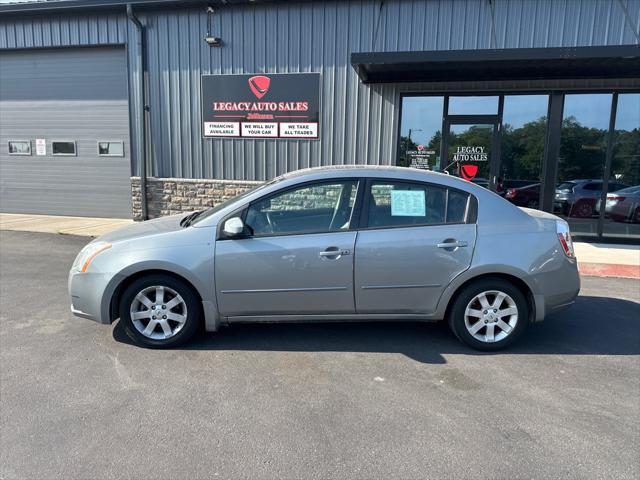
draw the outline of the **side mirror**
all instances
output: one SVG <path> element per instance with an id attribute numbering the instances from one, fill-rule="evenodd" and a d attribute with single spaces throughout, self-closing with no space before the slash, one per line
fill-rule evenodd
<path id="1" fill-rule="evenodd" d="M 230 237 L 234 237 L 239 235 L 243 233 L 245 227 L 243 222 L 241 218 L 237 217 L 233 217 L 225 221 L 223 228 L 223 232 Z"/>

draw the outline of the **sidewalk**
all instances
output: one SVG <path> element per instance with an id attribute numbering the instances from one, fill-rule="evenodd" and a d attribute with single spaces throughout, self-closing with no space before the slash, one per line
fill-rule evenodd
<path id="1" fill-rule="evenodd" d="M 580 274 L 587 276 L 608 277 L 620 277 L 640 279 L 640 246 L 634 245 L 619 245 L 594 243 L 574 242 L 576 257 L 578 258 Z"/>
<path id="2" fill-rule="evenodd" d="M 0 213 L 0 230 L 10 230 L 90 236 L 98 236 L 132 223 L 132 220 L 120 219 L 76 217 L 17 214 Z M 579 263 L 580 274 L 587 276 L 608 277 L 620 277 L 640 279 L 640 246 L 600 244 L 594 243 L 575 242 L 574 246 Z"/>
<path id="3" fill-rule="evenodd" d="M 49 233 L 54 233 L 95 237 L 133 223 L 133 220 L 123 219 L 98 218 L 82 217 L 37 215 L 0 213 L 0 230 L 26 231 L 30 232 Z"/>

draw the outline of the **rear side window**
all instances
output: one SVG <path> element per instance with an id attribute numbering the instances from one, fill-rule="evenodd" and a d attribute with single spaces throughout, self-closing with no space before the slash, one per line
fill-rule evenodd
<path id="1" fill-rule="evenodd" d="M 600 191 L 602 188 L 602 183 L 598 182 L 595 182 L 584 185 L 583 190 Z"/>
<path id="2" fill-rule="evenodd" d="M 465 221 L 469 200 L 469 194 L 433 185 L 418 183 L 405 182 L 373 181 L 368 193 L 367 227 L 378 228 L 400 226 L 425 225 L 432 225 L 450 223 L 460 223 Z"/>
<path id="3" fill-rule="evenodd" d="M 467 205 L 469 201 L 469 195 L 463 192 L 449 189 L 448 192 L 448 198 L 446 216 L 446 223 L 460 223 L 465 221 L 465 217 L 467 210 Z"/>

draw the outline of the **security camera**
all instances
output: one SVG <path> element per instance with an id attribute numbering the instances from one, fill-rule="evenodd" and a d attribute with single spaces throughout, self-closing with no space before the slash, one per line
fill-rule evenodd
<path id="1" fill-rule="evenodd" d="M 222 40 L 218 37 L 211 36 L 207 36 L 203 39 L 208 45 L 212 47 L 216 47 L 221 46 L 222 42 Z"/>

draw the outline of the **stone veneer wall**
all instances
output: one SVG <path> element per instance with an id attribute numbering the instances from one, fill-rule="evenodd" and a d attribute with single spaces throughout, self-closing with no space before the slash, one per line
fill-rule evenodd
<path id="1" fill-rule="evenodd" d="M 251 181 L 204 179 L 160 178 L 148 177 L 147 182 L 147 201 L 148 215 L 150 219 L 163 216 L 198 210 L 216 205 L 249 189 L 258 186 L 263 182 Z M 132 207 L 134 220 L 142 220 L 140 177 L 131 177 L 132 191 Z"/>

